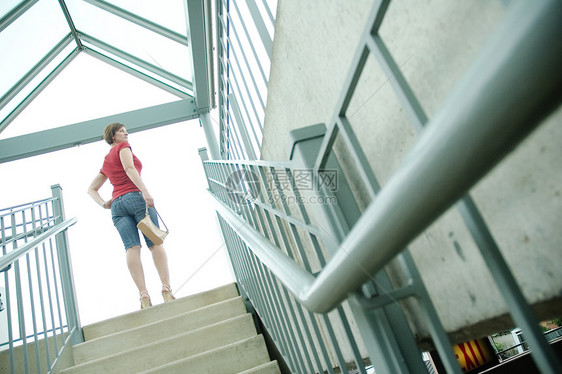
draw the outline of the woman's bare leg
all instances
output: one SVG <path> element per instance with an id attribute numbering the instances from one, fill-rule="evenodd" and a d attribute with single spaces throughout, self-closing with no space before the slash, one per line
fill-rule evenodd
<path id="1" fill-rule="evenodd" d="M 170 284 L 168 263 L 167 256 L 163 245 L 155 245 L 150 248 L 152 255 L 153 260 L 159 276 L 163 286 L 162 291 L 169 291 Z M 165 286 L 169 288 L 167 290 Z"/>
<path id="2" fill-rule="evenodd" d="M 129 248 L 126 252 L 126 257 L 127 263 L 129 270 L 134 282 L 138 289 L 142 297 L 143 292 L 144 293 L 148 294 L 147 291 L 142 263 L 140 253 L 140 246 L 136 246 Z"/>

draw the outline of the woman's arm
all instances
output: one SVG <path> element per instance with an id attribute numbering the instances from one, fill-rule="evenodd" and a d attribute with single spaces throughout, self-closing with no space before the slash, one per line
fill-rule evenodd
<path id="1" fill-rule="evenodd" d="M 108 177 L 101 173 L 98 173 L 94 179 L 91 183 L 88 189 L 88 193 L 93 199 L 95 201 L 104 208 L 107 209 L 111 208 L 111 199 L 106 201 L 99 195 L 99 190 L 106 181 Z"/>
<path id="2" fill-rule="evenodd" d="M 154 201 L 147 189 L 138 172 L 134 166 L 133 157 L 130 147 L 125 147 L 120 151 L 119 155 L 124 169 L 127 175 L 136 186 L 140 190 L 147 205 L 151 207 L 154 206 Z"/>

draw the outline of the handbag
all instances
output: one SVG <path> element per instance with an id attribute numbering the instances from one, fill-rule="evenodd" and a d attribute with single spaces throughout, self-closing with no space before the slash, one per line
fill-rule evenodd
<path id="1" fill-rule="evenodd" d="M 166 229 L 165 231 L 156 226 L 152 221 L 149 214 L 148 209 L 148 205 L 146 208 L 146 216 L 137 224 L 137 228 L 140 229 L 143 234 L 152 241 L 155 245 L 159 245 L 163 243 L 165 239 L 169 232 L 169 231 L 166 225 L 159 214 L 155 209 L 158 219 L 159 217 Z"/>

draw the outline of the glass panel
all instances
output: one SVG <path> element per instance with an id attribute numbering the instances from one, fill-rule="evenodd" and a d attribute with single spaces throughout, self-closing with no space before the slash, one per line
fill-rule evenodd
<path id="1" fill-rule="evenodd" d="M 141 17 L 149 20 L 178 33 L 185 36 L 187 35 L 186 20 L 184 6 L 182 0 L 167 0 L 163 1 L 145 0 L 138 0 L 134 1 L 126 0 L 108 0 L 107 2 L 133 13 Z"/>
<path id="2" fill-rule="evenodd" d="M 3 0 L 1 1 L 0 2 L 0 19 L 2 18 L 20 3 L 24 1 L 12 0 Z"/>
<path id="3" fill-rule="evenodd" d="M 145 61 L 186 79 L 191 79 L 191 69 L 189 48 L 182 45 L 105 11 L 90 4 L 74 0 L 69 0 L 67 4 L 75 25 L 77 29 L 119 49 Z"/>
<path id="4" fill-rule="evenodd" d="M 178 100 L 176 96 L 168 93 L 84 53 L 80 53 L 32 102 L 0 135 L 0 139 L 11 137 L 54 128 L 102 117 Z M 40 121 L 29 120 L 38 116 L 42 116 Z"/>
<path id="5" fill-rule="evenodd" d="M 75 44 L 70 44 L 60 53 L 33 79 L 0 111 L 0 122 L 5 120 L 35 89 L 43 80 L 47 78 L 50 73 L 54 71 L 59 64 L 73 52 L 75 48 Z M 21 130 L 18 132 L 14 132 L 14 128 L 9 125 L 4 131 L 0 133 L 0 139 L 2 139 L 18 135 L 22 133 Z M 26 133 L 32 132 L 32 130 L 28 130 Z"/>
<path id="6" fill-rule="evenodd" d="M 107 52 L 102 50 L 97 47 L 86 42 L 82 42 L 86 47 L 107 57 L 131 68 L 141 73 L 165 84 L 175 89 L 193 96 L 193 91 L 188 89 L 182 85 L 151 72 L 143 68 L 129 62 L 119 57 Z"/>
<path id="7" fill-rule="evenodd" d="M 69 31 L 68 26 L 60 6 L 56 0 L 44 0 L 37 3 L 7 28 L 0 33 L 0 50 L 5 52 L 0 60 L 0 70 L 4 73 L 0 74 L 0 95 L 3 95 L 39 62 Z"/>

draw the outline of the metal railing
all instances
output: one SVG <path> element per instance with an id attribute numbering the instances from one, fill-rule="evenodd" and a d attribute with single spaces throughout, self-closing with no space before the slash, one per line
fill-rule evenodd
<path id="1" fill-rule="evenodd" d="M 217 19 L 218 93 L 218 101 L 220 136 L 220 151 L 222 159 L 255 159 L 259 158 L 262 141 L 272 47 L 276 1 L 255 0 L 245 1 L 216 0 Z"/>
<path id="2" fill-rule="evenodd" d="M 494 343 L 493 345 L 495 349 L 495 354 L 500 362 L 513 359 L 522 354 L 528 353 L 529 349 L 527 342 L 523 339 L 520 343 L 512 345 L 512 346 L 498 350 Z M 562 327 L 558 327 L 544 332 L 544 337 L 547 342 L 551 343 L 562 338 Z"/>
<path id="3" fill-rule="evenodd" d="M 50 198 L 0 210 L 0 245 L 2 252 L 0 259 L 0 274 L 3 290 L 2 295 L 3 309 L 0 313 L 0 321 L 2 334 L 0 344 L 0 365 L 3 372 L 35 372 L 39 373 L 52 372 L 64 351 L 71 344 L 77 344 L 84 341 L 77 308 L 66 234 L 67 229 L 76 223 L 76 218 L 65 220 L 61 187 L 55 184 Z"/>
<path id="4" fill-rule="evenodd" d="M 562 76 L 559 67 L 562 62 L 559 34 L 562 6 L 558 1 L 514 2 L 501 25 L 433 119 L 428 119 L 377 32 L 390 1 L 378 1 L 373 7 L 339 100 L 310 172 L 313 190 L 305 193 L 298 185 L 296 164 L 259 161 L 204 161 L 211 194 L 216 198 L 220 222 L 238 281 L 245 296 L 252 302 L 292 372 L 301 373 L 348 371 L 353 368 L 366 373 L 365 362 L 372 362 L 381 373 L 426 372 L 418 346 L 398 301 L 416 299 L 433 342 L 448 373 L 461 373 L 448 339 L 406 246 L 455 202 L 507 304 L 513 320 L 523 330 L 538 368 L 545 373 L 562 372 L 562 367 L 539 329 L 537 321 L 468 192 L 470 188 L 532 131 L 561 101 Z M 345 115 L 368 57 L 372 53 L 385 70 L 401 104 L 423 134 L 402 165 L 381 189 Z M 344 205 L 358 204 L 351 199 L 331 204 L 307 204 L 312 198 L 329 200 L 335 193 L 319 182 L 334 164 L 338 171 L 334 144 L 340 139 L 353 159 L 361 183 L 367 187 L 371 202 L 359 217 L 346 216 Z M 397 256 L 405 277 L 402 283 L 391 282 L 385 268 Z M 518 105 L 519 97 L 534 98 L 528 105 Z M 353 326 L 359 326 L 360 336 Z"/>
<path id="5" fill-rule="evenodd" d="M 305 197 L 293 186 L 284 186 L 285 181 L 292 183 L 293 164 L 255 161 L 214 161 L 204 163 L 211 193 L 216 199 L 219 220 L 231 258 L 236 277 L 243 295 L 249 299 L 293 372 L 304 373 L 325 372 L 346 372 L 350 369 L 360 369 L 364 374 L 366 363 L 362 361 L 366 355 L 361 343 L 356 342 L 361 339 L 347 305 L 338 305 L 332 313 L 316 314 L 309 310 L 293 295 L 298 293 L 297 287 L 305 288 L 325 265 L 327 255 L 324 250 L 334 245 L 334 241 L 330 234 L 317 229 L 307 218 L 308 214 L 303 203 L 298 205 L 297 212 L 291 212 L 287 201 L 294 198 L 302 202 Z"/>
<path id="6" fill-rule="evenodd" d="M 408 278 L 402 286 L 394 288 L 385 270 L 374 274 L 367 269 L 352 255 L 348 255 L 356 273 L 361 273 L 366 279 L 364 294 L 357 293 L 343 301 L 338 299 L 338 284 L 346 284 L 346 279 L 355 275 L 348 272 L 330 275 L 330 288 L 318 297 L 318 290 L 324 288 L 318 283 L 338 252 L 350 253 L 338 237 L 336 230 L 325 230 L 326 222 L 337 220 L 338 203 L 349 188 L 341 170 L 331 161 L 331 168 L 316 172 L 291 163 L 256 161 L 206 161 L 204 165 L 211 193 L 215 198 L 219 220 L 231 258 L 237 280 L 245 297 L 249 299 L 290 366 L 293 373 L 349 372 L 354 369 L 364 374 L 372 361 L 365 344 L 374 334 L 385 343 L 376 344 L 386 358 L 394 357 L 398 363 L 398 351 L 410 354 L 408 367 L 424 373 L 426 369 L 412 333 L 405 327 L 408 323 L 397 301 L 412 296 L 419 299 L 432 333 L 438 342 L 439 349 L 448 360 L 450 372 L 460 372 L 449 341 L 407 250 L 400 256 L 400 264 Z M 399 363 L 400 370 L 407 368 Z"/>

